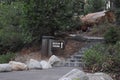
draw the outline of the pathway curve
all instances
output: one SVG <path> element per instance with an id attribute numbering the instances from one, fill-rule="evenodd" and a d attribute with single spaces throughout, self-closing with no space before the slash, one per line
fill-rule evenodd
<path id="1" fill-rule="evenodd" d="M 57 80 L 70 71 L 76 67 L 55 67 L 51 69 L 41 70 L 37 70 L 23 71 L 18 71 L 8 72 L 0 73 L 0 80 Z M 78 69 L 80 69 L 79 67 Z"/>
<path id="2" fill-rule="evenodd" d="M 84 52 L 93 46 L 97 44 L 104 43 L 104 38 L 102 37 L 92 37 L 77 35 L 72 36 L 74 35 L 72 35 L 71 39 L 79 41 L 83 41 L 85 43 L 85 47 L 84 45 L 80 50 L 69 57 L 64 60 L 59 64 L 58 64 L 54 66 L 58 66 L 71 67 L 83 67 L 84 66 L 83 57 Z"/>

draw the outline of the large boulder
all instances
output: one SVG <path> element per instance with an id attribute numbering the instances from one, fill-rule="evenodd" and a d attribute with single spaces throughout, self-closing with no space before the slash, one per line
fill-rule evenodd
<path id="1" fill-rule="evenodd" d="M 89 80 L 86 74 L 82 71 L 78 69 L 74 69 L 72 70 L 65 75 L 61 78 L 58 80 Z"/>
<path id="2" fill-rule="evenodd" d="M 11 64 L 12 70 L 16 71 L 27 70 L 27 65 L 25 65 L 25 64 L 20 62 L 10 61 L 9 64 L 10 66 Z"/>
<path id="3" fill-rule="evenodd" d="M 102 11 L 100 12 L 90 13 L 88 14 L 83 17 L 81 17 L 82 24 L 83 22 L 84 24 L 87 23 L 97 23 L 99 19 L 105 16 L 105 12 L 107 11 Z"/>
<path id="4" fill-rule="evenodd" d="M 89 80 L 113 80 L 110 76 L 104 73 L 96 73 L 92 74 L 88 73 L 87 75 L 89 78 Z"/>
<path id="5" fill-rule="evenodd" d="M 42 66 L 39 61 L 32 59 L 31 58 L 29 62 L 27 62 L 28 69 L 42 69 Z"/>
<path id="6" fill-rule="evenodd" d="M 84 31 L 86 31 L 88 28 L 93 26 L 97 24 L 98 25 L 99 24 L 103 24 L 104 22 L 113 23 L 116 21 L 115 18 L 114 12 L 112 11 L 99 11 L 101 12 L 90 13 L 84 16 L 80 16 L 80 20 L 82 23 L 81 29 Z"/>
<path id="7" fill-rule="evenodd" d="M 42 69 L 47 69 L 52 68 L 51 64 L 44 60 L 43 59 L 40 63 L 42 67 Z"/>
<path id="8" fill-rule="evenodd" d="M 49 59 L 48 63 L 52 65 L 53 66 L 61 61 L 60 58 L 56 57 L 58 56 L 52 55 Z"/>
<path id="9" fill-rule="evenodd" d="M 12 69 L 11 65 L 7 64 L 0 64 L 0 72 L 8 72 L 12 71 Z"/>

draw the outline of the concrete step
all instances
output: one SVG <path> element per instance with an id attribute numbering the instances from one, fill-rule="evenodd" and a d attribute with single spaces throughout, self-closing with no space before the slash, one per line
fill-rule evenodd
<path id="1" fill-rule="evenodd" d="M 68 61 L 69 62 L 73 62 L 77 61 L 77 62 L 82 60 L 82 58 L 76 59 L 78 58 L 73 58 L 75 59 L 66 59 L 65 62 Z"/>
<path id="2" fill-rule="evenodd" d="M 84 52 L 93 46 L 97 44 L 102 42 L 103 38 L 95 37 L 83 37 L 86 39 L 85 46 L 82 47 L 78 52 L 74 53 L 75 54 L 65 60 L 62 64 L 63 66 L 70 67 L 80 67 L 84 66 L 83 59 Z M 95 42 L 93 41 L 96 40 Z M 76 38 L 78 38 L 77 36 Z M 99 41 L 100 41 L 100 42 L 99 43 Z"/>
<path id="3" fill-rule="evenodd" d="M 82 67 L 84 65 L 83 62 L 68 62 L 64 64 L 64 66 L 69 67 Z"/>
<path id="4" fill-rule="evenodd" d="M 80 54 L 76 54 L 78 55 L 75 55 L 72 57 L 77 58 L 82 58 L 84 56 Z"/>
<path id="5" fill-rule="evenodd" d="M 76 59 L 77 58 L 78 59 L 83 57 L 83 55 L 74 55 L 71 57 L 66 59 Z"/>

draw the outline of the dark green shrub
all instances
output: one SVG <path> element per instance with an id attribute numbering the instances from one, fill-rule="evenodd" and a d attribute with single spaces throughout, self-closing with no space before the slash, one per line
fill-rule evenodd
<path id="1" fill-rule="evenodd" d="M 28 34 L 27 35 L 25 31 L 24 33 L 24 30 L 21 24 L 22 23 L 23 15 L 23 3 L 18 1 L 19 2 L 13 2 L 10 4 L 8 4 L 0 3 L 0 49 L 1 53 L 7 53 L 9 51 L 16 51 L 22 48 L 24 44 L 28 42 L 28 43 L 31 42 L 31 38 Z"/>
<path id="2" fill-rule="evenodd" d="M 102 67 L 102 63 L 105 61 L 106 55 L 104 54 L 105 48 L 103 45 L 97 45 L 91 48 L 86 51 L 85 50 L 83 61 L 84 59 L 85 65 L 85 66 L 91 68 L 91 70 L 94 66 L 99 67 L 100 70 Z"/>
<path id="3" fill-rule="evenodd" d="M 0 56 L 0 63 L 8 63 L 9 61 L 14 59 L 15 57 L 15 53 L 9 53 L 1 55 Z"/>
<path id="4" fill-rule="evenodd" d="M 109 52 L 111 49 L 111 53 L 110 51 L 107 59 L 106 62 L 108 65 L 106 67 L 107 70 L 104 71 L 112 72 L 119 73 L 120 67 L 120 42 L 118 41 L 117 43 L 110 48 L 109 47 Z"/>
<path id="5" fill-rule="evenodd" d="M 1 52 L 4 51 L 5 51 L 5 53 L 8 51 L 15 51 L 19 49 L 23 46 L 23 42 L 24 42 L 22 39 L 22 35 L 21 37 L 20 33 L 8 31 L 9 32 L 1 32 L 0 37 L 0 46 L 1 44 L 0 48 Z"/>
<path id="6" fill-rule="evenodd" d="M 118 31 L 119 27 L 110 27 L 107 32 L 106 32 L 104 36 L 106 43 L 110 43 L 114 44 L 120 39 L 119 36 L 120 38 Z"/>
<path id="7" fill-rule="evenodd" d="M 101 71 L 108 72 L 119 73 L 120 67 L 120 43 L 119 41 L 114 45 L 108 45 L 100 46 L 98 45 L 93 47 L 86 51 L 85 50 L 84 57 L 85 58 L 83 58 L 85 62 L 85 67 L 86 67 L 93 71 Z"/>

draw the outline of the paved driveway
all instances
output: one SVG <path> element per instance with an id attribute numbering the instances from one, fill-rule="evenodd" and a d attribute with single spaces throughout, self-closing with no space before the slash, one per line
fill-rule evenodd
<path id="1" fill-rule="evenodd" d="M 0 80 L 57 80 L 65 74 L 71 70 L 75 68 L 71 67 L 55 67 L 55 68 L 44 70 L 36 70 L 24 71 L 20 71 L 6 72 L 0 73 Z M 80 69 L 79 67 L 78 69 Z"/>

